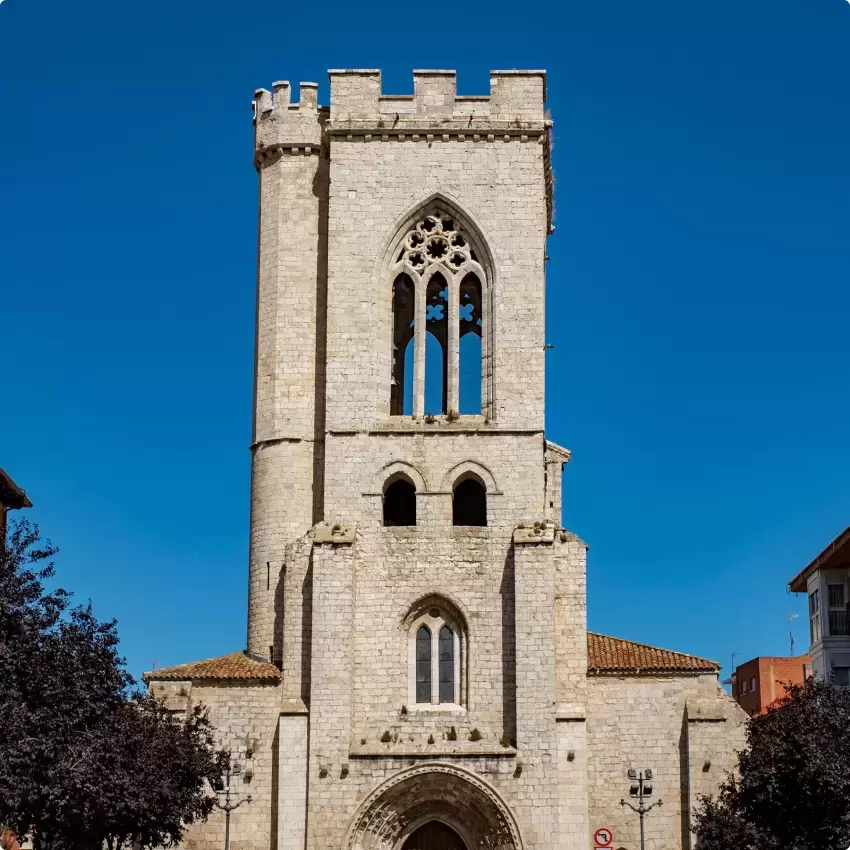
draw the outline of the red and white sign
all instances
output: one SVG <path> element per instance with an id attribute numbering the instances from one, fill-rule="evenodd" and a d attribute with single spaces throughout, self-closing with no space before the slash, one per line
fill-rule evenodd
<path id="1" fill-rule="evenodd" d="M 613 840 L 613 835 L 611 830 L 607 828 L 599 828 L 594 834 L 594 842 L 598 850 L 604 850 L 604 848 L 609 848 Z"/>

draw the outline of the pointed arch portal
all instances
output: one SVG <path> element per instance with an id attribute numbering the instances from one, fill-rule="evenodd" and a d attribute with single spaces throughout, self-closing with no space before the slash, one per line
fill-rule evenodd
<path id="1" fill-rule="evenodd" d="M 437 762 L 409 768 L 402 771 L 376 788 L 360 806 L 350 826 L 343 846 L 344 850 L 468 850 L 485 847 L 495 850 L 522 850 L 523 846 L 518 826 L 512 812 L 493 786 L 471 771 L 447 763 Z"/>

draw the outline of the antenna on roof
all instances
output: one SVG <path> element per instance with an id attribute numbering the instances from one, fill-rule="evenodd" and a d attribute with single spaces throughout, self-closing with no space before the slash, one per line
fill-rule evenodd
<path id="1" fill-rule="evenodd" d="M 794 620 L 798 618 L 799 615 L 795 613 L 789 613 L 788 616 L 789 627 L 790 647 L 790 652 L 791 656 L 794 656 L 795 648 L 795 642 L 793 634 L 792 624 Z"/>

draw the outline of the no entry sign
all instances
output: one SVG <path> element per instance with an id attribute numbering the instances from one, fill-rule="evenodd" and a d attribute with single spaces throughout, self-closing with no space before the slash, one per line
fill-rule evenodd
<path id="1" fill-rule="evenodd" d="M 607 828 L 599 828 L 594 834 L 594 843 L 599 848 L 605 848 L 610 847 L 613 839 L 613 835 L 611 830 Z"/>

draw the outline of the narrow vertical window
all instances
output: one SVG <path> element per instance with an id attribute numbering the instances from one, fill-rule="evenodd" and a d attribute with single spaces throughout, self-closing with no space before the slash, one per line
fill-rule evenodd
<path id="1" fill-rule="evenodd" d="M 843 583 L 839 584 L 828 584 L 829 630 L 829 635 L 846 635 L 850 634 L 847 606 L 845 602 L 845 588 Z"/>
<path id="2" fill-rule="evenodd" d="M 436 273 L 429 279 L 426 290 L 426 329 L 427 333 L 425 359 L 425 413 L 446 413 L 447 395 L 447 359 L 448 329 L 448 286 L 442 274 Z"/>
<path id="3" fill-rule="evenodd" d="M 821 640 L 821 635 L 819 611 L 819 592 L 816 588 L 809 596 L 810 630 L 810 641 L 813 645 Z"/>
<path id="4" fill-rule="evenodd" d="M 416 703 L 431 703 L 431 631 L 424 625 L 418 629 L 416 639 Z"/>
<path id="5" fill-rule="evenodd" d="M 452 631 L 449 627 L 444 625 L 440 630 L 438 647 L 439 655 L 439 703 L 451 703 L 455 702 L 454 685 L 454 636 Z"/>
<path id="6" fill-rule="evenodd" d="M 391 390 L 391 415 L 412 415 L 412 371 L 414 323 L 414 283 L 407 274 L 400 274 L 393 283 L 393 334 Z"/>
<path id="7" fill-rule="evenodd" d="M 480 414 L 482 410 L 482 299 L 480 282 L 475 274 L 470 273 L 465 276 L 460 284 L 458 295 L 459 373 L 459 414 Z"/>

